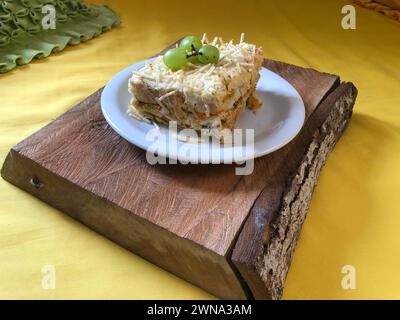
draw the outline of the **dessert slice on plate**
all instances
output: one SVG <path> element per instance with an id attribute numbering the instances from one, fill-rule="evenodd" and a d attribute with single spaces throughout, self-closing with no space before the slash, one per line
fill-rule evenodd
<path id="1" fill-rule="evenodd" d="M 253 44 L 242 41 L 236 44 L 232 42 L 224 43 L 220 38 L 216 38 L 210 45 L 204 36 L 202 41 L 189 41 L 189 51 L 187 45 L 188 41 L 181 42 L 181 46 L 159 57 L 139 70 L 134 71 L 129 81 L 129 90 L 133 96 L 129 112 L 133 116 L 141 120 L 169 125 L 169 121 L 176 121 L 179 128 L 204 129 L 233 129 L 242 111 L 247 107 L 255 110 L 261 106 L 261 102 L 255 97 L 255 91 L 263 59 L 262 49 Z M 180 54 L 183 59 L 181 66 L 177 68 L 176 64 L 172 67 L 170 62 L 171 58 L 178 59 Z"/>

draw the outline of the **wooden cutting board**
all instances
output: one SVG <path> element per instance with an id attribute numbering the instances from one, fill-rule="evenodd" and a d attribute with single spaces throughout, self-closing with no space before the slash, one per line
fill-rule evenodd
<path id="1" fill-rule="evenodd" d="M 227 299 L 277 299 L 281 297 L 288 268 L 311 200 L 311 196 L 322 166 L 349 122 L 358 90 L 350 83 L 342 83 L 337 76 L 302 68 L 277 61 L 265 60 L 264 66 L 286 79 L 298 90 L 305 104 L 307 119 L 301 132 L 290 144 L 276 152 L 256 160 L 253 174 L 246 176 L 235 176 L 235 165 L 148 165 L 145 152 L 124 140 L 107 123 L 99 110 L 102 88 L 49 124 L 11 149 L 0 172 L 4 179 L 64 212 L 131 251 L 219 297 Z"/>

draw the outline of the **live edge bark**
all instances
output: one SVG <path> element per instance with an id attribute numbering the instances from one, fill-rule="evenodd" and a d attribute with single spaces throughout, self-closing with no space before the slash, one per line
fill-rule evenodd
<path id="1" fill-rule="evenodd" d="M 301 139 L 297 140 L 300 150 L 303 146 L 305 151 L 300 159 L 289 160 L 283 164 L 282 171 L 287 173 L 280 179 L 273 179 L 267 185 L 256 201 L 239 236 L 232 254 L 232 260 L 241 274 L 255 299 L 279 299 L 282 295 L 285 281 L 296 245 L 310 204 L 313 191 L 316 185 L 322 168 L 328 156 L 341 136 L 350 120 L 357 90 L 350 82 L 341 85 L 323 101 L 316 113 L 311 116 L 309 130 L 301 132 Z M 324 113 L 328 113 L 325 118 Z"/>

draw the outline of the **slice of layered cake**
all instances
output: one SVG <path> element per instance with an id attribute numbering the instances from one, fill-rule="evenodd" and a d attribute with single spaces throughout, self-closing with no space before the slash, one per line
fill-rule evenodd
<path id="1" fill-rule="evenodd" d="M 163 56 L 158 57 L 139 70 L 135 71 L 129 81 L 129 90 L 133 96 L 130 110 L 130 114 L 139 119 L 168 125 L 169 121 L 176 121 L 179 128 L 204 129 L 233 129 L 238 120 L 240 113 L 247 107 L 253 109 L 259 108 L 261 104 L 254 94 L 259 77 L 259 73 L 263 60 L 262 49 L 253 44 L 242 42 L 235 44 L 233 42 L 225 43 L 220 39 L 214 39 L 212 45 L 218 49 L 219 55 L 216 62 L 203 65 L 199 63 L 194 64 L 189 62 L 183 67 L 176 71 L 171 70 L 166 64 Z M 187 58 L 191 60 L 191 52 L 187 52 Z M 202 45 L 207 45 L 204 39 Z"/>

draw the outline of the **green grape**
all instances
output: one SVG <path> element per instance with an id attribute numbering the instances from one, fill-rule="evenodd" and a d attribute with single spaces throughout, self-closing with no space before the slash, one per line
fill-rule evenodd
<path id="1" fill-rule="evenodd" d="M 219 58 L 220 54 L 218 48 L 214 47 L 216 46 L 208 45 L 204 45 L 199 51 L 198 60 L 203 64 L 215 63 L 219 61 Z"/>
<path id="2" fill-rule="evenodd" d="M 174 48 L 169 50 L 165 53 L 163 58 L 165 65 L 173 71 L 177 71 L 178 70 L 187 64 L 188 60 L 186 51 L 182 48 Z"/>
<path id="3" fill-rule="evenodd" d="M 193 51 L 193 48 L 197 53 L 203 45 L 200 39 L 196 36 L 186 36 L 180 43 L 180 47 L 184 49 L 189 53 Z"/>
<path id="4" fill-rule="evenodd" d="M 193 55 L 188 58 L 188 62 L 189 62 L 195 65 L 199 65 L 200 63 L 200 62 L 197 55 Z"/>

